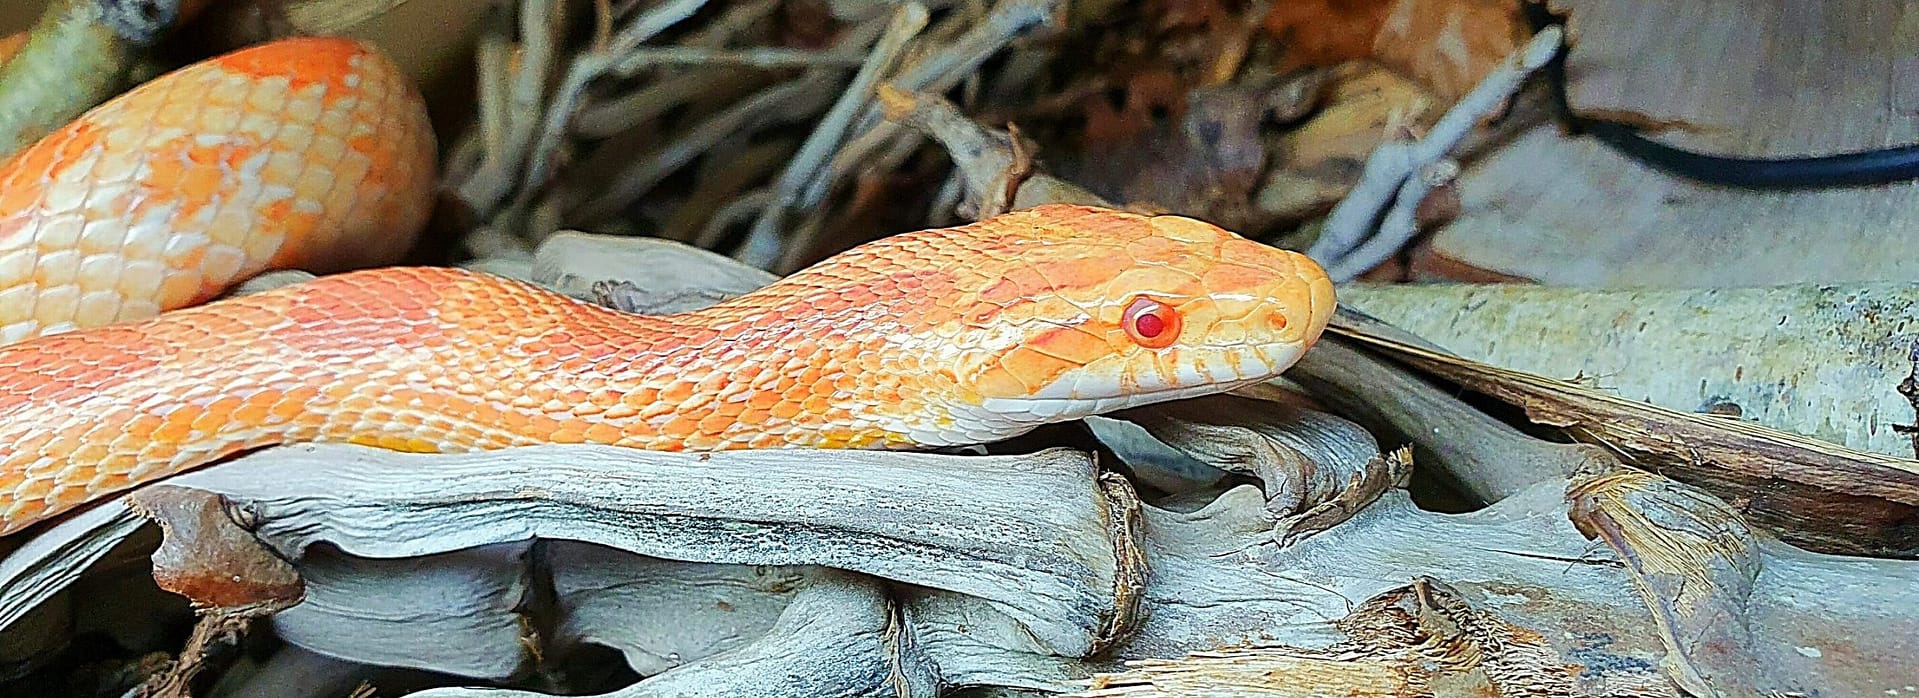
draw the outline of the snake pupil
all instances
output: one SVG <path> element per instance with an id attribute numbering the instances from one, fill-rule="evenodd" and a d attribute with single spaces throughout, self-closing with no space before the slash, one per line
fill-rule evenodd
<path id="1" fill-rule="evenodd" d="M 1139 297 L 1130 301 L 1123 314 L 1123 326 L 1134 341 L 1147 348 L 1164 348 L 1171 345 L 1178 337 L 1180 318 L 1176 310 L 1151 298 Z"/>
<path id="2" fill-rule="evenodd" d="M 1164 321 L 1154 314 L 1143 314 L 1136 319 L 1135 328 L 1140 335 L 1149 338 L 1157 337 L 1164 329 Z"/>

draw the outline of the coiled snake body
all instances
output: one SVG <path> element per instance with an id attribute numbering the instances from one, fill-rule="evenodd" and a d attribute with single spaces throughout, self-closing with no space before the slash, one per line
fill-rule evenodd
<path id="1" fill-rule="evenodd" d="M 432 142 L 419 99 L 380 55 L 349 40 L 301 39 L 254 47 L 166 75 L 103 106 L 0 166 L 0 325 L 14 343 L 0 348 L 0 533 L 11 532 L 89 501 L 252 448 L 297 441 L 341 441 L 416 452 L 448 452 L 532 444 L 594 442 L 661 450 L 753 448 L 919 448 L 1000 441 L 1046 423 L 1265 381 L 1291 366 L 1316 340 L 1333 313 L 1333 286 L 1312 261 L 1191 219 L 1051 204 L 963 226 L 907 233 L 859 246 L 750 294 L 701 310 L 657 318 L 619 313 L 514 280 L 454 269 L 393 266 L 340 273 L 272 291 L 204 303 L 232 283 L 272 267 L 341 268 L 390 263 L 423 221 L 431 192 Z"/>

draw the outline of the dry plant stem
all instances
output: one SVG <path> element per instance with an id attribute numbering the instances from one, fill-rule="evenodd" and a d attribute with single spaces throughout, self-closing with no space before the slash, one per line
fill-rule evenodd
<path id="1" fill-rule="evenodd" d="M 659 237 L 680 242 L 688 242 L 699 236 L 714 213 L 750 190 L 751 185 L 765 181 L 791 162 L 801 143 L 789 138 L 776 138 L 763 143 L 749 145 L 736 155 L 729 154 L 721 158 L 716 151 L 704 160 L 696 187 L 661 225 Z"/>
<path id="2" fill-rule="evenodd" d="M 975 24 L 953 43 L 932 52 L 902 68 L 887 84 L 903 91 L 943 92 L 977 69 L 979 65 L 1030 29 L 1051 19 L 1058 9 L 1058 0 L 1004 0 L 995 6 L 988 18 Z M 831 177 L 816 178 L 799 200 L 799 209 L 816 208 L 832 187 L 868 165 L 873 153 L 898 136 L 904 127 L 886 122 L 878 104 L 865 108 L 854 124 L 855 137 L 835 155 L 829 170 Z"/>
<path id="3" fill-rule="evenodd" d="M 742 65 L 765 69 L 795 67 L 849 67 L 858 63 L 854 59 L 825 52 L 776 48 L 757 48 L 725 50 L 676 46 L 638 49 L 628 52 L 624 60 L 608 72 L 629 77 L 642 71 L 659 66 Z"/>
<path id="4" fill-rule="evenodd" d="M 508 134 L 511 128 L 511 98 L 513 91 L 511 64 L 512 42 L 505 31 L 492 29 L 493 22 L 488 22 L 488 29 L 481 31 L 475 49 L 478 140 L 485 158 L 494 158 L 508 150 Z M 504 20 L 500 6 L 496 3 L 488 6 L 493 16 L 489 19 Z"/>
<path id="5" fill-rule="evenodd" d="M 781 0 L 748 0 L 744 2 L 731 2 L 724 12 L 705 26 L 690 33 L 682 43 L 687 47 L 703 49 L 721 49 L 766 19 L 782 6 Z"/>
<path id="6" fill-rule="evenodd" d="M 697 97 L 713 97 L 717 91 L 721 99 L 760 74 L 739 66 L 720 65 L 711 70 L 672 73 L 656 76 L 641 90 L 582 105 L 572 124 L 573 134 L 581 139 L 596 140 L 613 136 L 636 128 Z M 777 0 L 755 0 L 735 4 L 706 26 L 694 32 L 675 48 L 716 51 L 721 49 L 736 36 L 762 20 L 779 6 Z"/>
<path id="7" fill-rule="evenodd" d="M 1557 26 L 1540 31 L 1522 50 L 1510 56 L 1434 124 L 1426 136 L 1413 144 L 1390 140 L 1380 145 L 1367 160 L 1361 179 L 1327 217 L 1322 234 L 1306 253 L 1326 266 L 1336 282 L 1350 281 L 1390 257 L 1418 231 L 1414 214 L 1419 203 L 1437 182 L 1416 175 L 1444 160 L 1483 118 L 1501 108 L 1529 75 L 1550 60 L 1558 52 L 1561 30 Z M 1375 235 L 1367 235 L 1388 205 L 1392 205 Z"/>
<path id="8" fill-rule="evenodd" d="M 196 676 L 203 671 L 209 654 L 216 645 L 235 642 L 254 620 L 250 615 L 220 611 L 216 611 L 200 617 L 178 659 L 164 671 L 149 678 L 147 682 L 129 694 L 138 698 L 192 698 L 191 684 Z"/>
<path id="9" fill-rule="evenodd" d="M 815 74 L 769 87 L 736 103 L 695 126 L 657 150 L 641 154 L 631 160 L 631 166 L 621 171 L 593 198 L 583 201 L 566 212 L 567 220 L 588 222 L 601 221 L 616 215 L 659 183 L 724 140 L 769 122 L 796 118 L 820 102 L 821 93 L 831 85 L 829 76 Z"/>
<path id="10" fill-rule="evenodd" d="M 806 118 L 825 105 L 825 98 L 843 71 L 837 68 L 816 68 L 790 81 L 771 86 L 730 106 L 696 125 L 658 149 L 633 159 L 631 166 L 615 174 L 610 181 L 596 196 L 568 208 L 568 220 L 597 221 L 611 217 L 645 194 L 654 186 L 719 143 L 740 133 L 773 124 Z M 876 22 L 857 27 L 845 34 L 831 50 L 835 53 L 848 53 L 873 41 L 886 26 Z"/>
<path id="11" fill-rule="evenodd" d="M 838 148 L 856 112 L 871 100 L 874 87 L 882 75 L 890 71 L 908 43 L 923 30 L 930 16 L 927 7 L 917 2 L 907 2 L 893 13 L 879 39 L 867 55 L 851 82 L 809 135 L 773 186 L 774 197 L 755 221 L 741 250 L 740 259 L 751 266 L 764 268 L 772 266 L 780 251 L 779 233 L 806 186 L 823 177 L 822 169 L 833 151 Z M 799 245 L 787 246 L 789 253 Z"/>
<path id="12" fill-rule="evenodd" d="M 901 90 L 943 93 L 973 74 L 982 63 L 1034 27 L 1054 19 L 1059 10 L 1059 0 L 1003 0 L 994 6 L 986 18 L 973 24 L 949 45 L 929 52 L 901 68 L 897 76 L 888 83 Z M 881 126 L 885 119 L 877 104 L 862 112 L 856 127 L 862 130 Z M 957 14 L 948 21 L 964 26 L 971 19 Z"/>
<path id="13" fill-rule="evenodd" d="M 300 0 L 280 3 L 283 13 L 298 31 L 311 34 L 332 34 L 350 30 L 371 19 L 406 4 L 409 0 Z"/>
<path id="14" fill-rule="evenodd" d="M 697 246 L 708 249 L 718 246 L 734 225 L 742 224 L 757 217 L 774 195 L 772 191 L 765 189 L 759 189 L 739 196 L 727 204 L 718 208 L 705 224 L 694 241 Z"/>
<path id="15" fill-rule="evenodd" d="M 523 176 L 519 179 L 522 201 L 531 201 L 531 191 L 544 186 L 551 176 L 556 156 L 573 117 L 584 99 L 587 87 L 641 44 L 695 13 L 705 5 L 705 0 L 672 0 L 643 14 L 616 33 L 607 50 L 584 53 L 573 60 L 546 107 L 530 152 L 526 156 Z M 508 189 L 503 189 L 491 200 L 496 202 Z M 528 0 L 534 5 L 541 0 Z"/>
<path id="16" fill-rule="evenodd" d="M 496 210 L 502 201 L 522 180 L 518 177 L 541 123 L 539 117 L 564 17 L 563 0 L 523 0 L 518 15 L 520 47 L 518 71 L 510 71 L 511 86 L 508 108 L 504 115 L 505 133 L 501 149 L 488 151 L 480 167 L 456 188 L 461 200 L 484 217 Z"/>
<path id="17" fill-rule="evenodd" d="M 1424 449 L 1417 460 L 1422 468 L 1438 468 L 1451 481 L 1482 502 L 1495 502 L 1535 484 L 1586 472 L 1601 472 L 1619 467 L 1604 450 L 1588 445 L 1560 445 L 1532 438 L 1458 400 L 1424 380 L 1350 345 L 1339 337 L 1324 338 L 1286 376 L 1341 412 L 1374 426 L 1376 431 L 1392 432 Z"/>
<path id="18" fill-rule="evenodd" d="M 1012 134 L 985 128 L 967 117 L 952 103 L 936 95 L 900 91 L 889 86 L 881 86 L 879 97 L 888 119 L 914 129 L 938 142 L 954 163 L 958 180 L 959 213 L 967 217 L 977 219 L 989 198 L 1004 198 L 1007 190 L 1016 182 L 1018 186 L 1009 203 L 1012 210 L 1048 203 L 1077 203 L 1109 207 L 1113 204 L 1082 188 L 1038 171 L 1021 172 Z"/>
<path id="19" fill-rule="evenodd" d="M 636 129 L 697 98 L 716 92 L 731 93 L 741 90 L 743 85 L 749 89 L 758 76 L 751 71 L 729 67 L 663 76 L 637 91 L 599 101 L 583 107 L 574 122 L 575 135 L 583 139 L 598 140 L 612 137 Z"/>

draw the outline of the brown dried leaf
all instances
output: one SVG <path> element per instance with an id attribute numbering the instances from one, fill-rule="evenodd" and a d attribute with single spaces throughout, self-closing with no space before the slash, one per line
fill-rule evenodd
<path id="1" fill-rule="evenodd" d="M 1281 70 L 1309 66 L 1329 66 L 1373 56 L 1375 36 L 1380 32 L 1391 8 L 1391 3 L 1378 0 L 1293 0 L 1274 3 L 1263 22 L 1263 29 L 1269 35 L 1285 43 Z"/>
<path id="2" fill-rule="evenodd" d="M 1269 161 L 1272 141 L 1266 124 L 1295 120 L 1323 102 L 1332 73 L 1321 70 L 1308 70 L 1286 75 L 1255 74 L 1230 83 L 1192 88 L 1184 97 L 1185 112 L 1154 123 L 1127 140 L 1107 143 L 1074 157 L 1050 158 L 1060 176 L 1130 205 L 1196 216 L 1253 235 L 1273 222 L 1254 207 L 1252 199 Z"/>
<path id="3" fill-rule="evenodd" d="M 233 518 L 224 498 L 202 490 L 166 485 L 158 485 L 137 490 L 129 499 L 130 507 L 158 524 L 164 539 L 152 556 L 154 578 L 161 588 L 188 597 L 196 607 L 220 609 L 248 615 L 269 614 L 295 605 L 304 598 L 304 582 L 293 567 L 270 550 Z"/>
<path id="4" fill-rule="evenodd" d="M 1184 113 L 1186 106 L 1186 94 L 1178 76 L 1169 69 L 1153 69 L 1139 72 L 1128 77 L 1120 89 L 1117 102 L 1106 94 L 1091 95 L 1081 102 L 1086 122 L 1082 136 L 1082 147 L 1090 152 L 1129 143 L 1152 129 L 1159 114 L 1175 117 Z"/>
<path id="5" fill-rule="evenodd" d="M 1450 104 L 1465 95 L 1508 55 L 1520 49 L 1530 33 L 1524 22 L 1519 4 L 1502 0 L 1401 0 L 1393 4 L 1391 19 L 1383 25 L 1373 43 L 1372 57 L 1381 63 L 1409 76 Z"/>
<path id="6" fill-rule="evenodd" d="M 1158 0 L 1149 8 L 1149 14 L 1156 17 L 1156 28 L 1162 31 L 1175 29 L 1212 28 L 1234 20 L 1234 14 L 1219 0 Z"/>
<path id="7" fill-rule="evenodd" d="M 1325 100 L 1325 105 L 1314 118 L 1283 135 L 1268 176 L 1257 195 L 1259 208 L 1281 218 L 1305 218 L 1333 205 L 1358 181 L 1366 160 L 1381 143 L 1392 138 L 1405 138 L 1431 125 L 1443 112 L 1442 103 L 1421 85 L 1397 73 L 1374 65 L 1357 64 L 1337 70 L 1338 76 Z"/>

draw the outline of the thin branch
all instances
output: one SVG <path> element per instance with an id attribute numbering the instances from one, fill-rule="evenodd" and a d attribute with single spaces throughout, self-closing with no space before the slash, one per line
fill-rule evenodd
<path id="1" fill-rule="evenodd" d="M 673 46 L 636 49 L 628 53 L 622 61 L 611 69 L 611 73 L 626 77 L 651 68 L 664 65 L 697 65 L 732 64 L 766 68 L 836 66 L 851 66 L 858 63 L 856 59 L 827 52 L 776 48 L 756 48 L 728 50 Z"/>
<path id="2" fill-rule="evenodd" d="M 538 123 L 537 115 L 544 95 L 564 10 L 560 7 L 562 0 L 529 0 L 521 4 L 520 19 L 521 60 L 511 88 L 510 105 L 504 114 L 506 130 L 503 147 L 489 152 L 489 157 L 458 189 L 459 197 L 477 211 L 492 212 L 519 180 L 514 174 L 528 155 L 527 148 L 534 139 Z"/>
<path id="3" fill-rule="evenodd" d="M 1553 58 L 1560 46 L 1560 28 L 1549 27 L 1536 34 L 1528 46 L 1511 55 L 1485 77 L 1478 86 L 1437 121 L 1425 137 L 1413 143 L 1394 141 L 1381 144 L 1368 159 L 1360 180 L 1327 218 L 1321 236 L 1306 253 L 1326 266 L 1336 282 L 1347 282 L 1388 258 L 1418 231 L 1411 212 L 1433 184 L 1424 178 L 1412 176 L 1445 158 L 1485 116 L 1499 109 L 1517 90 L 1527 76 Z M 1371 242 L 1366 239 L 1381 211 L 1397 200 L 1406 211 L 1388 215 Z"/>
<path id="4" fill-rule="evenodd" d="M 833 151 L 839 147 L 856 112 L 871 102 L 875 88 L 882 75 L 891 70 L 908 43 L 924 29 L 929 17 L 929 11 L 919 2 L 907 2 L 894 12 L 884 30 L 851 82 L 809 136 L 775 184 L 773 200 L 758 217 L 741 252 L 741 261 L 762 269 L 772 264 L 779 255 L 779 230 L 807 185 L 822 178 Z"/>
<path id="5" fill-rule="evenodd" d="M 1014 40 L 1036 26 L 1053 19 L 1058 9 L 1058 0 L 1003 0 L 986 19 L 978 22 L 950 45 L 926 55 L 900 70 L 899 75 L 886 83 L 902 91 L 939 93 L 949 89 Z M 876 103 L 863 110 L 855 130 L 859 135 L 848 141 L 848 146 L 835 155 L 831 168 L 833 177 L 816 179 L 799 200 L 799 207 L 810 208 L 824 200 L 831 187 L 870 160 L 872 154 L 905 130 L 903 126 L 885 121 L 881 108 Z"/>
<path id="6" fill-rule="evenodd" d="M 701 155 L 721 140 L 767 125 L 808 118 L 825 106 L 825 97 L 840 79 L 843 68 L 821 67 L 809 71 L 794 80 L 769 87 L 731 105 L 650 154 L 635 158 L 632 166 L 612 177 L 609 184 L 592 198 L 568 208 L 568 220 L 596 221 L 612 215 L 643 195 L 658 183 Z M 884 26 L 873 23 L 848 32 L 830 51 L 834 53 L 848 53 L 875 41 Z"/>

